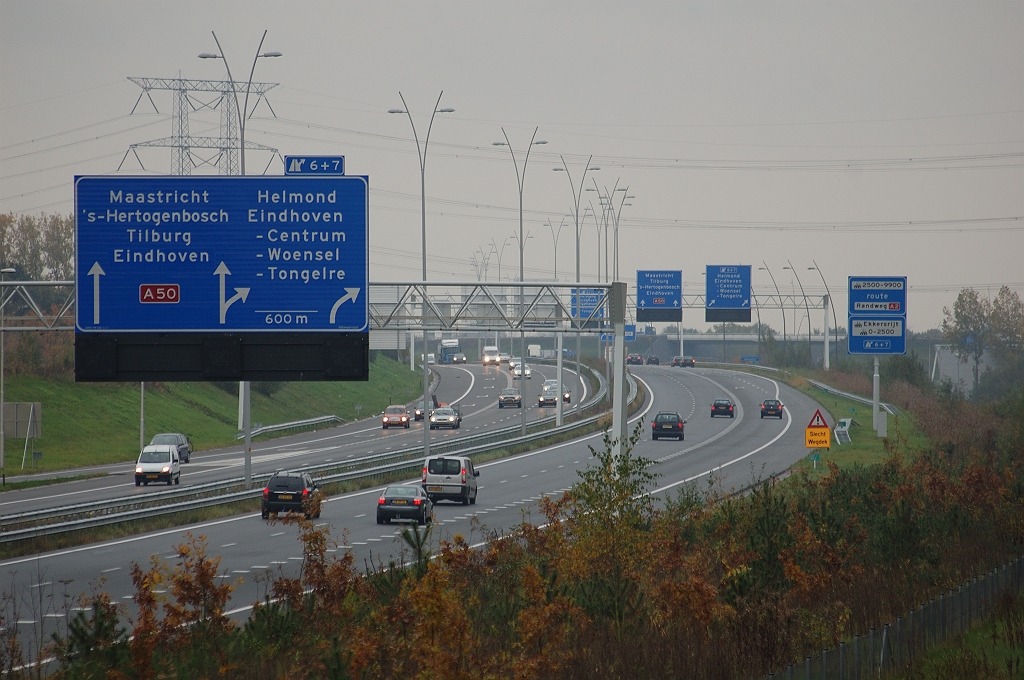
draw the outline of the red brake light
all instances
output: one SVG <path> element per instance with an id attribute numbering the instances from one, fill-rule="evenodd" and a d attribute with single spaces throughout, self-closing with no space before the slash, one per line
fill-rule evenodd
<path id="1" fill-rule="evenodd" d="M 382 495 L 382 497 L 379 497 L 378 502 L 379 505 L 381 505 L 385 504 L 385 499 Z"/>
<path id="2" fill-rule="evenodd" d="M 414 505 L 421 505 L 423 499 L 417 498 L 413 500 Z"/>
<path id="3" fill-rule="evenodd" d="M 461 474 L 461 479 L 462 483 L 466 483 L 466 469 L 462 467 Z"/>
<path id="4" fill-rule="evenodd" d="M 265 487 L 262 494 L 265 499 L 269 497 L 269 487 Z"/>
<path id="5" fill-rule="evenodd" d="M 427 480 L 427 468 L 428 467 L 424 466 L 422 472 L 422 482 L 426 482 Z"/>
<path id="6" fill-rule="evenodd" d="M 309 489 L 307 488 L 303 490 L 302 494 L 305 498 L 306 497 L 309 495 Z"/>

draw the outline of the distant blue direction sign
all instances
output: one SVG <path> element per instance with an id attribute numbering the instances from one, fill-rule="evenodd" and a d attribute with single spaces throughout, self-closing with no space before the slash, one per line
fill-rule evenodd
<path id="1" fill-rule="evenodd" d="M 682 312 L 682 272 L 677 270 L 637 270 L 637 291 L 636 300 L 638 321 L 680 321 Z"/>
<path id="2" fill-rule="evenodd" d="M 708 266 L 706 266 L 705 322 L 751 322 L 751 265 Z"/>
<path id="3" fill-rule="evenodd" d="M 631 342 L 635 341 L 636 337 L 636 324 L 625 324 L 625 342 Z"/>
<path id="4" fill-rule="evenodd" d="M 849 317 L 848 350 L 850 354 L 906 354 L 906 325 L 905 318 L 901 318 L 889 316 L 851 316 Z"/>
<path id="5" fill-rule="evenodd" d="M 605 296 L 606 290 L 601 288 L 571 288 L 571 310 L 574 318 L 581 319 L 585 319 L 592 316 L 596 319 L 600 318 L 604 318 L 604 307 L 599 305 Z"/>
<path id="6" fill-rule="evenodd" d="M 330 176 L 345 175 L 345 156 L 285 156 L 285 175 L 300 175 L 309 176 L 313 175 L 324 176 Z"/>
<path id="7" fill-rule="evenodd" d="M 368 332 L 368 178 L 360 176 L 334 177 L 138 177 L 75 177 L 77 332 Z"/>
<path id="8" fill-rule="evenodd" d="M 858 277 L 850 276 L 849 281 L 849 315 L 896 316 L 906 316 L 907 284 L 907 277 Z"/>

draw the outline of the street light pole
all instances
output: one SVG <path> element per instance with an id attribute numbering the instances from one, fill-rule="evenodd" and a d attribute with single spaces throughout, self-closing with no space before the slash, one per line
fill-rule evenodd
<path id="1" fill-rule="evenodd" d="M 767 271 L 771 279 L 776 290 L 782 312 L 784 339 L 784 360 L 788 361 L 788 344 L 786 328 L 786 323 L 784 306 L 782 303 L 782 298 L 781 293 L 773 276 L 765 261 L 763 261 L 764 267 L 758 269 Z"/>
<path id="2" fill-rule="evenodd" d="M 246 87 L 244 103 L 241 109 L 238 105 L 238 92 L 225 54 L 215 33 L 211 31 L 218 49 L 218 54 L 203 53 L 197 56 L 202 59 L 220 59 L 224 61 L 239 121 L 239 143 L 240 175 L 245 176 L 245 124 L 248 114 L 248 100 L 256 64 L 259 58 L 273 58 L 282 56 L 281 52 L 275 51 L 261 52 L 268 31 L 264 30 L 254 57 Z M 251 469 L 251 454 L 252 450 L 251 429 L 251 405 L 249 381 L 240 381 L 239 386 L 240 414 L 241 425 L 244 435 L 244 466 L 245 488 L 249 490 L 252 486 Z"/>
<path id="3" fill-rule="evenodd" d="M 421 179 L 421 255 L 422 279 L 425 283 L 427 279 L 425 201 L 425 164 L 429 143 L 429 138 L 434 118 L 437 113 L 447 113 L 454 112 L 453 108 L 438 108 L 443 93 L 443 89 L 439 95 L 432 112 L 426 136 L 421 149 L 417 131 L 410 111 L 400 90 L 399 95 L 403 103 L 403 109 L 394 108 L 388 110 L 388 114 L 407 114 L 414 135 L 418 156 Z M 423 360 L 422 364 L 423 378 L 424 421 L 423 431 L 424 456 L 429 456 L 430 444 L 429 410 L 430 396 L 430 369 L 427 361 L 428 347 L 428 332 L 426 328 L 424 313 L 423 348 Z M 426 309 L 425 301 L 422 309 Z"/>
<path id="4" fill-rule="evenodd" d="M 796 270 L 788 259 L 789 267 L 784 267 L 784 269 L 788 269 L 792 271 L 800 288 L 804 300 L 806 313 L 808 322 L 808 358 L 810 363 L 811 357 L 811 320 L 809 312 L 809 306 L 807 302 L 807 298 Z"/>
<path id="5" fill-rule="evenodd" d="M 831 295 L 830 291 L 820 269 L 814 260 L 812 259 L 814 266 L 807 269 L 813 269 L 818 272 L 826 291 L 828 303 L 831 308 L 833 319 L 833 324 L 835 335 L 835 350 L 838 358 L 838 325 L 835 310 L 834 300 Z M 827 350 L 824 366 L 825 370 L 829 370 L 828 355 Z M 826 339 L 828 334 L 826 328 Z M 826 315 L 826 325 L 827 323 L 827 313 Z"/>
<path id="6" fill-rule="evenodd" d="M 519 197 L 519 235 L 518 239 L 520 255 L 519 260 L 519 275 L 520 319 L 522 315 L 524 302 L 524 259 L 525 237 L 523 231 L 523 197 L 525 181 L 525 174 L 532 146 L 548 144 L 545 140 L 536 140 L 536 135 L 540 127 L 536 127 L 525 154 L 523 166 L 521 173 L 513 148 L 503 127 L 502 132 L 506 142 L 492 142 L 493 146 L 507 146 L 510 152 L 516 172 L 517 186 Z M 521 342 L 520 359 L 523 366 L 520 379 L 524 381 L 520 386 L 525 386 L 525 330 L 521 327 Z M 525 407 L 521 415 L 521 431 L 525 437 L 526 431 Z M 521 394 L 526 392 L 523 387 Z"/>
<path id="7" fill-rule="evenodd" d="M 16 269 L 8 267 L 0 270 L 0 471 L 5 470 L 5 449 L 4 402 L 5 398 L 4 389 L 4 370 L 5 320 L 4 311 L 8 298 L 4 284 L 6 275 L 15 273 Z"/>
<path id="8" fill-rule="evenodd" d="M 561 230 L 564 226 L 565 222 L 564 216 L 557 230 L 557 232 L 549 220 L 546 224 L 551 231 L 553 242 L 554 264 L 553 274 L 553 279 L 556 283 L 558 281 L 557 268 L 557 248 Z"/>

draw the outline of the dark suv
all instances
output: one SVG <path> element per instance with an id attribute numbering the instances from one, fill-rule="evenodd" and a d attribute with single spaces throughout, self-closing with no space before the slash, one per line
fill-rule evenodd
<path id="1" fill-rule="evenodd" d="M 625 365 L 643 365 L 644 361 L 642 355 L 638 354 L 627 354 L 625 361 Z"/>
<path id="2" fill-rule="evenodd" d="M 682 419 L 678 413 L 672 412 L 659 412 L 652 421 L 652 440 L 657 440 L 664 437 L 670 437 L 675 438 L 681 441 L 684 440 L 684 426 L 686 421 Z"/>
<path id="3" fill-rule="evenodd" d="M 306 513 L 307 519 L 320 517 L 319 508 L 314 514 L 310 514 L 304 506 L 304 502 L 311 500 L 316 495 L 320 494 L 318 487 L 308 474 L 300 472 L 277 472 L 271 478 L 263 490 L 262 499 L 262 518 L 267 519 L 271 513 L 288 512 Z"/>
<path id="4" fill-rule="evenodd" d="M 646 365 L 660 365 L 660 357 L 653 355 L 649 355 L 646 359 Z"/>
<path id="5" fill-rule="evenodd" d="M 718 415 L 723 415 L 731 418 L 734 417 L 734 403 L 729 399 L 716 399 L 711 406 L 711 416 L 712 418 Z"/>

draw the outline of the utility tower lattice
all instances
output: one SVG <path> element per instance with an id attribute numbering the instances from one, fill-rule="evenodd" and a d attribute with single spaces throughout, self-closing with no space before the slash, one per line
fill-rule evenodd
<path id="1" fill-rule="evenodd" d="M 133 115 L 143 97 L 148 99 L 157 113 L 159 112 L 150 94 L 153 90 L 167 90 L 173 92 L 172 136 L 131 145 L 121 163 L 132 153 L 142 166 L 136 150 L 141 147 L 171 147 L 171 175 L 191 175 L 193 167 L 201 165 L 217 165 L 221 175 L 239 175 L 239 142 L 238 115 L 235 94 L 245 95 L 247 84 L 230 81 L 171 78 L 150 78 L 128 77 L 143 90 L 131 111 Z M 190 112 L 206 109 L 213 110 L 220 109 L 220 137 L 198 137 L 190 135 L 189 122 Z M 248 86 L 248 94 L 256 96 L 255 110 L 261 100 L 265 101 L 272 114 L 276 115 L 265 94 L 278 83 L 251 82 Z M 268 151 L 277 156 L 278 149 L 247 141 L 244 147 L 248 150 Z M 218 152 L 210 159 L 193 156 L 192 149 L 212 149 Z M 209 102 L 203 102 L 190 93 L 215 93 L 219 95 Z"/>

